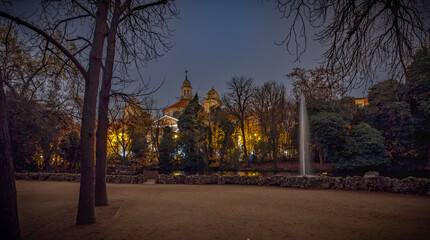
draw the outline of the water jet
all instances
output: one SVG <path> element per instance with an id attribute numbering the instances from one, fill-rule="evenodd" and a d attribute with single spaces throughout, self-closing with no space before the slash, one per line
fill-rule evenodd
<path id="1" fill-rule="evenodd" d="M 299 172 L 300 176 L 310 176 L 311 174 L 310 154 L 309 149 L 309 141 L 310 137 L 309 132 L 309 126 L 307 113 L 306 106 L 306 102 L 305 97 L 302 92 L 300 99 L 300 104 L 299 129 L 300 133 L 299 138 L 299 147 L 300 145 L 299 154 L 300 154 L 299 161 L 299 167 L 300 171 Z"/>

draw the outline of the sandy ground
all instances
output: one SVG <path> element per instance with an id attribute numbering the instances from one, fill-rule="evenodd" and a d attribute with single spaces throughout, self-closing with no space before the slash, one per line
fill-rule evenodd
<path id="1" fill-rule="evenodd" d="M 303 190 L 274 187 L 219 185 L 140 185 L 108 184 L 109 206 L 96 208 L 97 223 L 86 226 L 75 226 L 79 187 L 78 183 L 61 182 L 17 181 L 19 205 L 19 215 L 21 223 L 22 235 L 24 239 L 151 239 L 292 239 L 430 239 L 430 197 L 370 192 L 362 192 L 327 190 Z"/>

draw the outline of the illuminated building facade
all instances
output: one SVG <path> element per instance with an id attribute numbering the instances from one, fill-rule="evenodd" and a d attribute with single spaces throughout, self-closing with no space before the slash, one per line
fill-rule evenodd
<path id="1" fill-rule="evenodd" d="M 363 107 L 369 104 L 368 99 L 368 97 L 364 97 L 366 98 L 354 98 L 354 100 L 355 104 L 359 106 L 359 107 Z"/>
<path id="2" fill-rule="evenodd" d="M 188 79 L 187 75 L 188 71 L 185 71 L 186 75 L 185 79 L 183 82 L 181 89 L 181 97 L 179 101 L 169 106 L 162 110 L 163 117 L 156 121 L 165 121 L 158 125 L 166 126 L 170 127 L 177 131 L 177 125 L 178 119 L 190 102 L 193 96 L 191 83 Z M 213 88 L 209 90 L 203 103 L 204 107 L 206 113 L 209 113 L 211 108 L 214 107 L 221 106 L 221 102 L 218 94 L 216 90 L 212 87 Z"/>

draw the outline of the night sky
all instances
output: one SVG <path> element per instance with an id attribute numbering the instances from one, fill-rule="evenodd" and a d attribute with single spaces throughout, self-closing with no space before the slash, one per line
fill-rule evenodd
<path id="1" fill-rule="evenodd" d="M 295 56 L 289 55 L 284 46 L 277 46 L 274 42 L 280 42 L 286 35 L 290 20 L 280 18 L 282 13 L 275 9 L 276 5 L 274 1 L 248 0 L 177 0 L 176 5 L 180 13 L 177 19 L 172 19 L 169 24 L 170 29 L 174 30 L 174 35 L 171 40 L 175 45 L 171 50 L 158 59 L 148 62 L 140 72 L 145 81 L 151 80 L 151 86 L 156 87 L 165 79 L 164 85 L 153 95 L 161 108 L 176 102 L 180 94 L 180 88 L 185 77 L 185 70 L 188 70 L 188 76 L 193 88 L 193 93 L 197 93 L 203 98 L 213 85 L 221 96 L 225 91 L 226 82 L 234 76 L 239 76 L 244 74 L 253 78 L 256 85 L 261 85 L 266 81 L 272 80 L 286 84 L 287 88 L 291 88 L 290 81 L 285 77 L 296 67 L 312 69 L 320 65 L 318 61 L 324 49 L 319 43 L 312 41 L 312 32 L 308 32 L 308 44 L 306 53 L 301 57 L 300 62 L 294 62 Z M 18 1 L 15 5 L 17 12 L 24 12 L 31 13 L 39 7 L 35 1 Z M 354 90 L 351 95 L 357 97 L 363 97 L 363 90 Z M 136 89 L 133 85 L 130 90 Z"/>
<path id="2" fill-rule="evenodd" d="M 275 9 L 276 5 L 273 1 L 249 0 L 177 0 L 177 7 L 180 12 L 179 19 L 172 20 L 169 26 L 176 31 L 172 41 L 176 44 L 174 48 L 156 61 L 149 62 L 142 72 L 146 79 L 150 78 L 154 85 L 165 78 L 164 84 L 154 96 L 160 107 L 175 103 L 176 97 L 180 95 L 180 88 L 185 76 L 184 70 L 188 70 L 188 76 L 193 88 L 193 94 L 197 91 L 200 97 L 204 97 L 213 85 L 221 96 L 225 91 L 226 83 L 232 76 L 244 74 L 254 78 L 255 84 L 260 85 L 267 81 L 272 80 L 285 83 L 288 88 L 292 87 L 286 77 L 295 67 L 310 69 L 319 66 L 318 59 L 323 51 L 319 43 L 309 41 L 307 51 L 298 62 L 294 63 L 295 57 L 288 54 L 283 46 L 277 46 L 274 42 L 280 42 L 286 34 L 289 20 L 280 18 L 281 14 Z M 351 94 L 357 97 L 363 96 L 362 91 L 356 90 Z"/>

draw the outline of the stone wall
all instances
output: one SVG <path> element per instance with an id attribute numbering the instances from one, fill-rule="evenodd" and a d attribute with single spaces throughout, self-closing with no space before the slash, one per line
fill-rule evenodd
<path id="1" fill-rule="evenodd" d="M 18 180 L 31 180 L 54 181 L 63 181 L 80 182 L 80 174 L 62 173 L 52 173 L 36 172 L 20 173 L 16 172 L 14 177 Z M 145 176 L 142 174 L 137 175 L 107 175 L 106 180 L 107 183 L 116 183 L 133 184 L 137 184 L 146 182 Z"/>
<path id="2" fill-rule="evenodd" d="M 420 178 L 410 177 L 402 179 L 397 179 L 379 176 L 365 177 L 356 176 L 350 177 L 330 177 L 326 176 L 312 177 L 296 177 L 276 175 L 271 177 L 251 176 L 225 176 L 214 174 L 213 175 L 187 176 L 159 175 L 157 183 L 164 184 L 225 184 L 248 185 L 277 186 L 291 188 L 318 189 L 360 190 L 386 192 L 409 194 L 430 195 L 429 188 L 430 180 L 426 178 Z"/>

